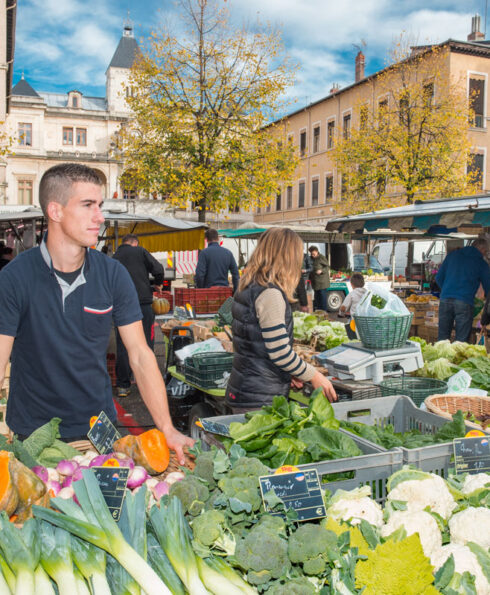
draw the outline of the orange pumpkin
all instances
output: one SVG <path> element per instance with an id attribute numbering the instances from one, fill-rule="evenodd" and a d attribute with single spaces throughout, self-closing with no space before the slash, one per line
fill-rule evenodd
<path id="1" fill-rule="evenodd" d="M 138 436 L 130 435 L 125 436 L 118 440 L 113 445 L 114 452 L 120 452 L 132 458 L 135 463 L 145 468 L 149 474 L 154 475 L 160 474 L 167 469 L 170 459 L 170 452 L 164 434 L 157 429 L 152 429 Z"/>

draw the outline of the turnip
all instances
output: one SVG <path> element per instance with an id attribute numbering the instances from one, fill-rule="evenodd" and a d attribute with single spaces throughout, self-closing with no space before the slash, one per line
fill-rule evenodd
<path id="1" fill-rule="evenodd" d="M 78 463 L 72 460 L 62 460 L 57 464 L 56 470 L 60 475 L 67 476 L 72 476 L 75 471 L 78 467 Z"/>
<path id="2" fill-rule="evenodd" d="M 46 487 L 49 494 L 55 497 L 58 495 L 61 489 L 61 485 L 57 481 L 49 480 L 46 483 Z"/>
<path id="3" fill-rule="evenodd" d="M 61 489 L 60 490 L 57 495 L 59 497 L 65 499 L 70 499 L 74 497 L 75 493 L 73 487 L 69 486 L 71 487 L 65 487 Z"/>
<path id="4" fill-rule="evenodd" d="M 98 455 L 93 458 L 92 459 L 89 464 L 89 467 L 98 466 L 102 466 L 105 462 L 107 459 L 111 458 L 112 454 L 107 454 L 103 455 Z"/>
<path id="5" fill-rule="evenodd" d="M 146 480 L 149 476 L 147 472 L 143 467 L 139 466 L 135 466 L 130 472 L 128 477 L 127 486 L 130 490 L 138 487 L 142 485 Z"/>
<path id="6" fill-rule="evenodd" d="M 165 481 L 161 481 L 157 483 L 157 484 L 152 490 L 152 492 L 157 502 L 165 495 L 168 495 L 170 487 L 168 483 Z"/>
<path id="7" fill-rule="evenodd" d="M 169 486 L 178 481 L 180 481 L 184 479 L 185 478 L 185 474 L 181 472 L 177 471 L 169 473 L 165 478 L 165 481 Z"/>
<path id="8" fill-rule="evenodd" d="M 47 470 L 48 474 L 48 480 L 50 481 L 54 481 L 59 483 L 60 479 L 59 473 L 53 468 L 49 468 L 48 466 Z"/>
<path id="9" fill-rule="evenodd" d="M 48 471 L 46 467 L 39 465 L 37 465 L 32 468 L 32 471 L 45 483 L 47 483 L 49 476 Z"/>

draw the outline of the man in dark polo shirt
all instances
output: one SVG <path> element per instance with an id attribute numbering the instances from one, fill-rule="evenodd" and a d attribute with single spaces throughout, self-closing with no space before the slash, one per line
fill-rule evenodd
<path id="1" fill-rule="evenodd" d="M 60 430 L 62 438 L 70 440 L 85 436 L 89 428 L 90 417 L 104 410 L 113 421 L 116 417 L 110 380 L 106 367 L 106 352 L 113 319 L 126 347 L 138 387 L 157 427 L 165 433 L 169 445 L 183 463 L 183 447 L 194 442 L 174 429 L 169 413 L 165 386 L 152 350 L 147 345 L 143 331 L 137 294 L 128 272 L 120 263 L 89 247 L 95 244 L 103 221 L 101 182 L 93 169 L 80 164 L 60 164 L 49 169 L 40 180 L 39 203 L 48 222 L 48 230 L 40 246 L 22 253 L 0 272 L 0 384 L 7 364 L 11 356 L 11 376 L 6 420 L 13 433 L 26 436 L 55 416 L 62 419 Z"/>
<path id="2" fill-rule="evenodd" d="M 126 267 L 128 271 L 136 289 L 143 318 L 142 323 L 147 343 L 152 350 L 154 345 L 153 332 L 153 327 L 155 316 L 152 308 L 153 294 L 149 278 L 150 273 L 154 278 L 155 285 L 161 286 L 164 279 L 164 268 L 145 248 L 139 246 L 139 241 L 137 236 L 133 234 L 128 234 L 123 237 L 122 243 L 116 251 L 113 257 Z M 128 354 L 120 334 L 116 329 L 116 344 L 117 348 L 116 365 L 116 374 L 119 398 L 129 396 L 131 384 L 131 368 L 129 363 Z"/>

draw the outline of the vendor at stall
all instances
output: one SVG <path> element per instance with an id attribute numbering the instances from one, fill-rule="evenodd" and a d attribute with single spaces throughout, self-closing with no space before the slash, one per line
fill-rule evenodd
<path id="1" fill-rule="evenodd" d="M 474 308 L 474 298 L 481 283 L 487 296 L 490 292 L 490 268 L 484 257 L 488 254 L 488 242 L 483 238 L 477 238 L 471 245 L 452 252 L 445 258 L 436 276 L 436 281 L 441 290 L 439 309 L 438 341 L 450 339 L 453 328 L 455 327 L 455 341 L 468 342 L 471 333 Z"/>
<path id="2" fill-rule="evenodd" d="M 303 361 L 293 350 L 293 318 L 290 305 L 301 274 L 302 256 L 302 241 L 296 233 L 286 228 L 274 228 L 263 233 L 240 281 L 238 292 L 234 295 L 232 331 L 234 351 L 233 366 L 226 393 L 227 402 L 234 411 L 257 408 L 270 403 L 275 395 L 288 396 L 292 380 L 296 387 L 308 381 L 316 388 L 321 387 L 329 401 L 335 401 L 337 397 L 331 382 L 312 366 Z"/>
<path id="3" fill-rule="evenodd" d="M 135 287 L 127 271 L 120 263 L 89 247 L 97 242 L 100 227 L 103 222 L 101 182 L 96 171 L 84 165 L 64 163 L 50 168 L 42 177 L 39 190 L 40 204 L 48 223 L 48 230 L 39 246 L 22 253 L 0 272 L 0 382 L 11 355 L 11 374 L 6 421 L 11 430 L 23 439 L 54 416 L 62 419 L 60 430 L 63 439 L 73 440 L 85 437 L 89 429 L 90 418 L 104 410 L 111 420 L 116 420 L 111 384 L 106 365 L 106 353 L 112 322 L 117 326 L 127 350 L 138 387 L 157 427 L 165 434 L 169 447 L 176 451 L 179 461 L 184 462 L 183 447 L 194 442 L 173 428 L 169 413 L 165 386 L 155 356 L 146 342 L 141 321 L 142 316 Z"/>

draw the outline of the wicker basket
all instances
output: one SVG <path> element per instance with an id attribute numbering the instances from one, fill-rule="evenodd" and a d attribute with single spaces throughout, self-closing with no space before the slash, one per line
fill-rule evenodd
<path id="1" fill-rule="evenodd" d="M 452 415 L 459 410 L 472 413 L 476 416 L 484 416 L 490 418 L 490 397 L 486 396 L 474 396 L 458 394 L 445 394 L 441 395 L 437 394 L 426 398 L 425 403 L 428 410 L 447 419 L 452 419 Z M 482 430 L 482 426 L 466 420 L 466 424 L 474 428 Z"/>
<path id="2" fill-rule="evenodd" d="M 408 315 L 379 317 L 360 316 L 354 315 L 354 320 L 359 337 L 364 347 L 376 350 L 384 350 L 400 348 L 406 343 L 410 330 L 413 314 Z"/>

